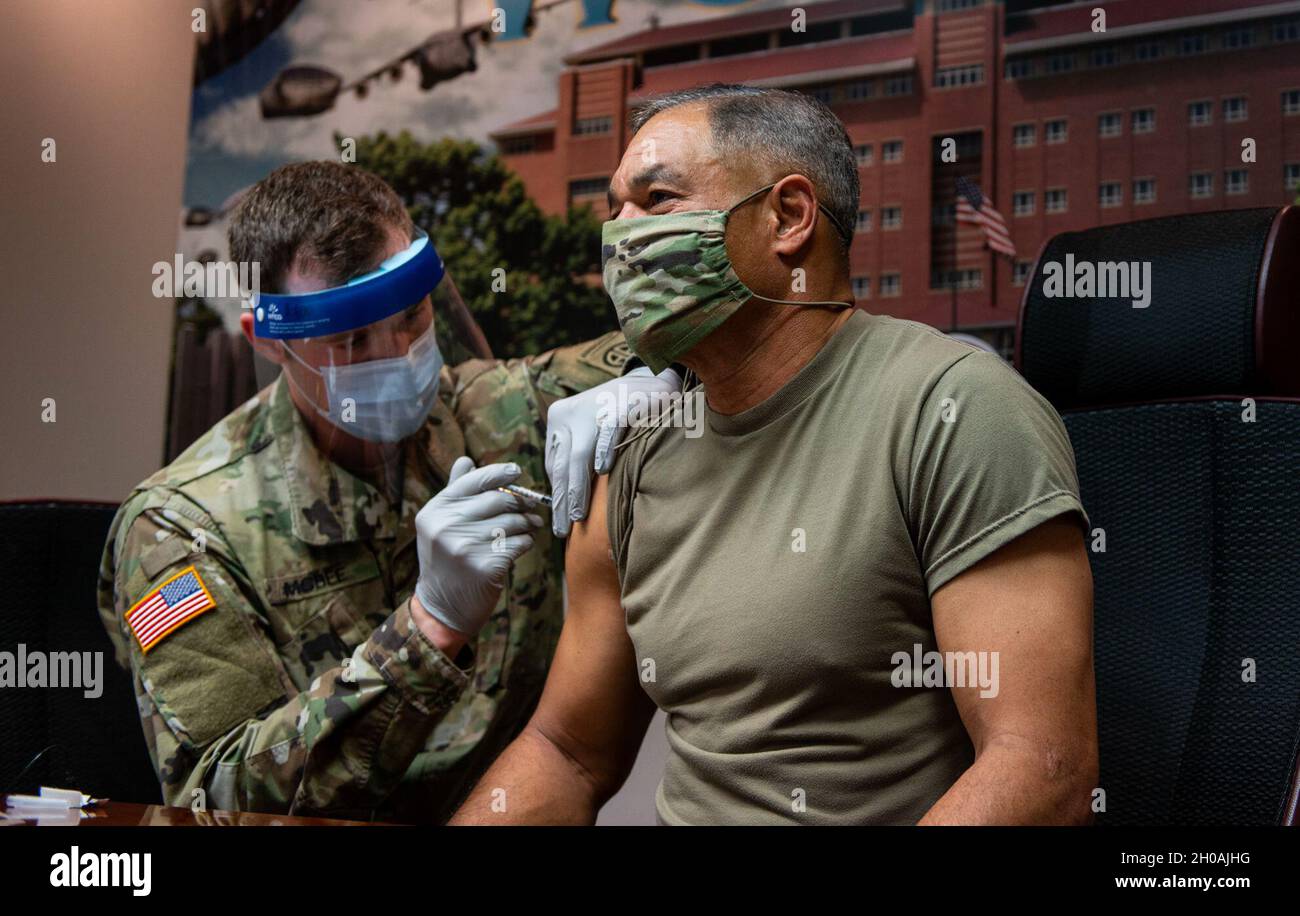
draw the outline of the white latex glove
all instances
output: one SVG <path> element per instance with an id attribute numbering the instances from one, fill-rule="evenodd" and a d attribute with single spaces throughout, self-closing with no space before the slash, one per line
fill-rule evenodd
<path id="1" fill-rule="evenodd" d="M 657 376 L 647 367 L 640 367 L 619 378 L 608 381 L 578 394 L 553 403 L 548 412 L 545 468 L 551 483 L 553 533 L 559 537 L 567 537 L 573 522 L 583 520 L 588 514 L 593 468 L 596 474 L 606 474 L 612 466 L 616 447 L 626 431 L 628 406 L 633 392 L 670 394 L 681 390 L 682 380 L 672 368 L 666 369 Z"/>
<path id="2" fill-rule="evenodd" d="M 448 627 L 472 638 L 482 627 L 494 610 L 512 563 L 532 546 L 533 540 L 529 532 L 545 524 L 541 516 L 519 512 L 526 505 L 520 497 L 495 489 L 517 480 L 520 470 L 513 464 L 490 464 L 476 470 L 472 459 L 462 456 L 453 464 L 448 485 L 421 509 L 415 518 L 419 574 L 415 595 L 423 609 Z"/>

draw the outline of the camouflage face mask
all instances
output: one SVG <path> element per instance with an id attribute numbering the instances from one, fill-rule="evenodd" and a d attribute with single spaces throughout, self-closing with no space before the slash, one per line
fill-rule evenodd
<path id="1" fill-rule="evenodd" d="M 602 231 L 603 280 L 630 348 L 656 373 L 661 372 L 715 330 L 751 298 L 788 305 L 851 307 L 851 302 L 800 301 L 772 299 L 755 294 L 738 277 L 726 252 L 725 227 L 730 213 L 774 187 L 774 183 L 757 190 L 726 210 L 702 210 L 605 221 Z M 819 207 L 843 235 L 839 222 L 820 202 Z"/>

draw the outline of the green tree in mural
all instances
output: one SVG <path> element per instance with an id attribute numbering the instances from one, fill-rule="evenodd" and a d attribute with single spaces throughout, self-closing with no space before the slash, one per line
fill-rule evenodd
<path id="1" fill-rule="evenodd" d="M 415 223 L 428 232 L 497 357 L 517 356 L 590 339 L 617 327 L 616 317 L 599 281 L 600 223 L 588 208 L 570 211 L 564 219 L 544 214 L 528 196 L 521 181 L 495 156 L 471 141 L 444 139 L 422 144 L 405 131 L 394 137 L 384 133 L 356 139 L 356 164 L 387 181 L 406 203 Z M 500 286 L 503 269 L 505 291 L 494 291 L 493 284 Z"/>

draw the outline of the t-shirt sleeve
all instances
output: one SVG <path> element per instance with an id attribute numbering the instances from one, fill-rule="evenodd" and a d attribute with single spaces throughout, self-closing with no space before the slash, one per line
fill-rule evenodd
<path id="1" fill-rule="evenodd" d="M 626 574 L 628 542 L 631 534 L 633 504 L 639 477 L 641 463 L 644 458 L 645 437 L 635 438 L 630 436 L 625 439 L 625 444 L 616 450 L 614 463 L 608 475 L 607 512 L 607 529 L 611 553 L 621 586 Z"/>
<path id="2" fill-rule="evenodd" d="M 971 351 L 947 368 L 924 399 L 912 444 L 908 501 L 909 520 L 930 596 L 943 585 L 1007 543 L 1060 514 L 1073 514 L 1086 532 L 1088 523 L 1079 495 L 1073 451 L 1065 428 L 1054 408 L 1015 371 L 993 354 Z"/>

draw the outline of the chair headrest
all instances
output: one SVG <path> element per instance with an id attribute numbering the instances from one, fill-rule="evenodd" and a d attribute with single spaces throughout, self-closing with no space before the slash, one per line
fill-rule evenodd
<path id="1" fill-rule="evenodd" d="M 1015 365 L 1029 382 L 1058 408 L 1226 395 L 1289 397 L 1300 395 L 1300 206 L 1186 214 L 1058 234 L 1044 245 L 1025 290 L 1019 318 Z"/>

